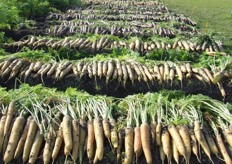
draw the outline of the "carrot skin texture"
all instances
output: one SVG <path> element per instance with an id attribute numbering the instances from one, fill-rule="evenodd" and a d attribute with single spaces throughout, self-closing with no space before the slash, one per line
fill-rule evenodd
<path id="1" fill-rule="evenodd" d="M 30 123 L 31 119 L 32 118 L 28 118 L 27 122 L 24 128 L 23 133 L 21 136 L 21 138 L 19 140 L 16 150 L 15 149 L 14 159 L 18 158 L 22 152 L 24 147 L 25 143 L 28 133 Z"/>
<path id="2" fill-rule="evenodd" d="M 43 136 L 40 132 L 40 130 L 38 130 L 36 136 L 35 135 L 35 139 L 34 141 L 30 152 L 29 161 L 30 164 L 34 164 L 36 161 L 38 157 L 40 150 L 40 149 L 42 146 L 43 141 L 44 137 Z"/>
<path id="3" fill-rule="evenodd" d="M 141 155 L 143 150 L 142 149 L 141 134 L 140 127 L 135 127 L 134 130 L 134 152 L 136 155 L 136 162 L 138 158 L 140 155 Z"/>
<path id="4" fill-rule="evenodd" d="M 171 160 L 172 153 L 171 150 L 171 140 L 169 132 L 168 133 L 167 129 L 163 129 L 161 137 L 161 141 L 164 153 L 167 157 L 168 161 L 168 164 Z"/>
<path id="5" fill-rule="evenodd" d="M 220 134 L 216 134 L 216 139 L 220 150 L 224 160 L 226 164 L 232 164 L 231 158 L 230 157 L 223 142 L 222 138 Z"/>
<path id="6" fill-rule="evenodd" d="M 125 130 L 125 157 L 123 163 L 124 164 L 130 164 L 132 163 L 133 153 L 133 147 L 134 139 L 133 128 L 129 127 L 128 126 Z"/>
<path id="7" fill-rule="evenodd" d="M 44 147 L 43 156 L 43 160 L 44 164 L 49 164 L 51 159 L 52 153 L 53 147 L 54 149 L 55 139 L 55 134 L 53 134 L 53 130 L 51 128 L 49 132 L 48 131 L 48 136 Z"/>
<path id="8" fill-rule="evenodd" d="M 197 121 L 195 121 L 194 124 L 194 132 L 197 140 L 203 149 L 204 151 L 211 161 L 212 161 L 209 147 L 202 132 L 200 127 L 200 123 Z"/>
<path id="9" fill-rule="evenodd" d="M 69 155 L 72 149 L 73 144 L 72 139 L 72 123 L 71 116 L 67 115 L 66 114 L 63 118 L 63 135 L 65 146 L 65 151 L 66 149 L 65 154 L 66 156 Z"/>
<path id="10" fill-rule="evenodd" d="M 150 140 L 150 131 L 149 124 L 145 123 L 143 123 L 143 125 L 142 123 L 140 127 L 141 135 L 141 141 L 143 150 L 146 160 L 147 163 L 150 164 L 152 163 L 152 157 L 150 143 L 151 145 Z"/>
<path id="11" fill-rule="evenodd" d="M 20 137 L 20 134 L 23 129 L 25 121 L 25 118 L 22 116 L 18 116 L 20 117 L 17 117 L 13 125 L 9 140 L 6 150 L 5 154 L 4 155 L 4 161 L 5 163 L 9 163 L 12 159 L 13 161 L 15 151 Z"/>
<path id="12" fill-rule="evenodd" d="M 54 146 L 52 153 L 52 158 L 53 162 L 54 162 L 58 154 L 60 149 L 63 142 L 63 122 L 61 122 L 59 129 L 57 133 L 57 135 Z"/>
<path id="13" fill-rule="evenodd" d="M 183 141 L 185 147 L 186 153 L 186 159 L 187 161 L 185 162 L 189 163 L 190 161 L 189 162 L 191 155 L 191 141 L 189 132 L 188 128 L 184 125 L 180 125 L 179 128 L 179 133 Z"/>
<path id="14" fill-rule="evenodd" d="M 28 160 L 30 152 L 35 136 L 37 131 L 37 127 L 38 127 L 36 122 L 35 120 L 31 120 L 30 123 L 28 131 L 28 133 L 25 143 L 23 153 L 23 163 L 24 163 Z"/>
<path id="15" fill-rule="evenodd" d="M 162 126 L 161 122 L 158 122 L 157 126 L 156 127 L 156 142 L 157 146 L 160 146 L 161 144 L 161 132 Z"/>
<path id="16" fill-rule="evenodd" d="M 116 124 L 116 120 L 114 119 L 110 119 L 111 133 L 111 141 L 113 148 L 117 148 L 118 146 L 118 137 Z"/>
<path id="17" fill-rule="evenodd" d="M 6 118 L 5 114 L 4 116 L 1 117 L 0 126 L 0 153 L 2 150 L 3 145 L 4 133 L 4 129 Z"/>
<path id="18" fill-rule="evenodd" d="M 173 140 L 173 143 L 174 141 L 176 146 L 178 150 L 178 151 L 180 154 L 180 155 L 184 156 L 185 160 L 186 158 L 186 153 L 185 149 L 184 144 L 179 133 L 178 132 L 177 128 L 173 125 L 169 125 L 168 128 L 168 130 Z"/>
<path id="19" fill-rule="evenodd" d="M 179 153 L 175 144 L 175 142 L 172 142 L 173 156 L 174 159 L 177 164 L 179 164 Z"/>
<path id="20" fill-rule="evenodd" d="M 93 123 L 94 127 L 94 134 L 96 142 L 96 151 L 94 159 L 94 163 L 95 163 L 99 160 L 102 160 L 104 153 L 104 135 L 102 123 L 100 119 L 99 118 L 95 118 Z"/>
<path id="21" fill-rule="evenodd" d="M 155 122 L 151 122 L 153 123 L 150 123 L 151 133 L 152 142 L 151 140 L 152 144 L 154 144 L 156 140 L 156 129 L 157 123 Z"/>
<path id="22" fill-rule="evenodd" d="M 15 102 L 13 101 L 11 101 L 8 108 L 7 115 L 4 128 L 4 138 L 6 136 L 9 130 L 10 125 L 13 118 L 13 116 L 15 108 Z"/>
<path id="23" fill-rule="evenodd" d="M 95 141 L 94 128 L 93 122 L 89 120 L 87 124 L 87 133 L 88 137 L 87 138 L 87 156 L 89 160 L 89 161 L 93 161 L 92 160 L 94 156 L 94 143 Z"/>
<path id="24" fill-rule="evenodd" d="M 79 152 L 80 136 L 80 129 L 78 120 L 74 120 L 72 121 L 73 137 L 73 145 L 72 154 L 72 158 L 75 162 L 77 160 Z"/>

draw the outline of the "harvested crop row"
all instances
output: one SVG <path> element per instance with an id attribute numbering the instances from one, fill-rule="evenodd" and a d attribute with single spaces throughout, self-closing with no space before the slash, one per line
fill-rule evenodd
<path id="1" fill-rule="evenodd" d="M 162 37 L 169 37 L 173 38 L 176 35 L 174 31 L 170 29 L 166 28 L 161 28 L 163 27 L 157 28 L 153 28 L 147 29 L 136 27 L 110 26 L 106 26 L 86 25 L 81 25 L 83 26 L 72 24 L 74 25 L 66 25 L 68 26 L 60 25 L 56 25 L 46 29 L 47 33 L 51 35 L 57 36 L 66 35 L 64 36 L 71 35 L 79 33 L 77 34 L 88 34 L 86 33 L 95 34 L 108 34 L 122 37 L 129 36 L 137 36 L 148 37 L 152 35 L 158 35 Z"/>
<path id="2" fill-rule="evenodd" d="M 104 36 L 98 39 L 84 38 L 78 38 L 76 39 L 68 37 L 59 40 L 51 38 L 52 39 L 45 38 L 41 38 L 34 36 L 32 36 L 27 39 L 8 44 L 4 44 L 5 48 L 12 51 L 17 51 L 24 47 L 29 47 L 33 49 L 45 48 L 47 47 L 55 49 L 64 48 L 68 48 L 77 50 L 81 50 L 89 52 L 99 52 L 104 51 L 111 50 L 115 48 L 127 48 L 131 50 L 139 52 L 143 54 L 154 50 L 161 49 L 167 50 L 171 49 L 184 50 L 192 52 L 200 52 L 204 51 L 209 52 L 214 52 L 212 53 L 223 51 L 223 46 L 215 41 L 208 42 L 204 42 L 201 44 L 195 43 L 185 40 L 179 40 L 168 42 L 161 41 L 149 42 L 144 42 L 137 39 L 134 41 L 117 41 L 110 37 Z"/>
<path id="3" fill-rule="evenodd" d="M 156 157 L 164 162 L 165 158 L 170 162 L 175 160 L 177 163 L 181 160 L 185 160 L 186 164 L 190 162 L 190 158 L 201 160 L 200 156 L 203 156 L 204 161 L 221 160 L 220 155 L 224 159 L 226 164 L 231 164 L 231 156 L 228 148 L 231 148 L 230 139 L 231 128 L 229 127 L 227 119 L 232 120 L 232 115 L 226 105 L 218 101 L 200 96 L 193 96 L 189 98 L 183 97 L 178 99 L 174 102 L 169 100 L 163 94 L 150 94 L 129 96 L 123 100 L 117 101 L 116 105 L 118 110 L 127 110 L 123 119 L 117 122 L 112 113 L 112 98 L 88 96 L 84 98 L 80 96 L 75 98 L 73 103 L 62 101 L 64 95 L 50 100 L 49 104 L 38 96 L 34 95 L 34 99 L 29 98 L 32 104 L 28 104 L 28 98 L 23 97 L 20 101 L 11 101 L 10 105 L 4 107 L 3 111 L 14 110 L 13 114 L 15 119 L 12 127 L 9 132 L 9 141 L 6 150 L 1 150 L 4 155 L 3 161 L 7 163 L 17 160 L 22 160 L 18 158 L 23 155 L 23 162 L 35 163 L 41 154 L 44 163 L 55 162 L 59 157 L 56 155 L 66 156 L 66 159 L 82 162 L 87 159 L 83 158 L 86 153 L 89 161 L 95 163 L 104 160 L 106 153 L 106 148 L 111 147 L 113 153 L 117 149 L 117 158 L 119 163 L 127 163 L 138 162 L 145 157 L 146 163 L 153 163 Z M 0 123 L 0 127 L 5 128 L 3 119 L 10 117 L 4 111 Z M 199 106 L 203 109 L 208 111 L 207 115 L 197 109 Z M 199 119 L 208 117 L 217 114 L 217 118 Z M 159 158 L 155 152 L 158 150 L 161 152 Z M 121 143 L 118 137 L 123 133 Z M 22 137 L 24 138 L 24 143 L 19 143 Z M 17 112 L 16 106 L 23 112 Z M 154 105 L 158 105 L 157 108 L 150 108 Z M 31 106 L 33 110 L 31 110 L 26 106 Z M 64 148 L 64 154 L 61 154 L 62 150 Z M 58 143 L 65 143 L 63 146 Z M 57 104 L 55 106 L 51 105 L 53 103 Z M 165 112 L 170 114 L 165 116 Z M 120 126 L 122 130 L 116 128 Z M 75 146 L 76 142 L 80 143 Z M 213 129 L 213 133 L 209 132 Z M 116 131 L 116 135 L 112 134 Z M 15 154 L 17 147 L 17 155 Z M 125 151 L 125 156 L 122 155 Z M 200 150 L 199 152 L 194 150 Z"/>
<path id="4" fill-rule="evenodd" d="M 144 22 L 134 21 L 130 22 L 116 21 L 111 21 L 103 22 L 100 20 L 93 21 L 89 20 L 80 20 L 70 21 L 64 20 L 60 22 L 58 22 L 56 23 L 57 27 L 58 25 L 63 26 L 74 26 L 93 25 L 98 26 L 96 25 L 102 26 L 106 27 L 105 28 L 109 26 L 124 27 L 138 28 L 150 30 L 148 29 L 156 29 L 161 27 L 159 24 L 160 23 L 152 22 Z M 162 28 L 170 28 L 177 29 L 177 33 L 182 34 L 182 33 L 186 33 L 192 35 L 198 33 L 197 29 L 196 28 L 182 23 L 177 23 L 177 22 L 174 24 L 170 24 L 168 23 L 164 24 L 163 22 L 162 27 Z M 107 24 L 107 26 L 106 25 L 104 26 L 104 24 Z"/>
<path id="5" fill-rule="evenodd" d="M 151 15 L 156 16 L 161 15 L 165 13 L 166 13 L 164 8 L 160 7 L 155 8 L 155 10 L 151 10 L 151 11 L 147 8 L 139 8 L 139 10 L 134 10 L 133 6 L 132 8 L 128 7 L 127 10 L 119 9 L 115 7 L 113 7 L 110 11 L 110 7 L 106 6 L 99 6 L 101 5 L 96 6 L 93 4 L 92 4 L 90 9 L 86 8 L 82 9 L 84 10 L 71 9 L 67 10 L 66 14 L 70 14 L 74 13 L 84 15 L 94 14 L 99 15 L 104 15 L 102 14 L 109 15 L 117 15 L 121 14 L 126 15 L 132 15 L 136 14 L 143 15 Z"/>
<path id="6" fill-rule="evenodd" d="M 115 21 L 119 20 L 124 21 L 148 21 L 148 20 L 156 22 L 165 22 L 176 21 L 193 26 L 197 24 L 189 19 L 183 16 L 165 15 L 159 16 L 141 15 L 83 15 L 75 13 L 71 13 L 67 14 L 63 13 L 51 13 L 47 18 L 47 19 L 68 20 L 76 19 L 89 20 L 98 20 L 98 19 Z"/>
<path id="7" fill-rule="evenodd" d="M 183 82 L 190 82 L 194 79 L 204 84 L 213 85 L 217 85 L 223 97 L 225 97 L 226 93 L 224 89 L 221 81 L 223 77 L 232 77 L 226 72 L 216 72 L 214 75 L 208 68 L 196 68 L 192 67 L 189 63 L 186 63 L 179 65 L 172 62 L 166 62 L 163 64 L 153 64 L 148 65 L 142 64 L 132 60 L 124 61 L 116 60 L 110 59 L 112 60 L 99 61 L 95 60 L 91 61 L 87 61 L 81 60 L 76 62 L 64 61 L 59 63 L 55 62 L 51 63 L 43 63 L 39 61 L 35 62 L 30 62 L 25 59 L 10 59 L 0 62 L 0 74 L 1 78 L 7 82 L 11 80 L 17 78 L 22 80 L 20 81 L 25 81 L 29 78 L 40 78 L 42 83 L 44 79 L 49 78 L 55 81 L 59 81 L 63 79 L 67 76 L 74 76 L 80 79 L 86 77 L 92 79 L 106 79 L 106 85 L 108 85 L 109 81 L 114 80 L 118 82 L 125 87 L 128 82 L 132 83 L 133 86 L 137 82 L 144 82 L 148 84 L 156 83 L 162 86 L 164 84 L 172 86 L 174 84 L 178 84 L 183 86 Z"/>

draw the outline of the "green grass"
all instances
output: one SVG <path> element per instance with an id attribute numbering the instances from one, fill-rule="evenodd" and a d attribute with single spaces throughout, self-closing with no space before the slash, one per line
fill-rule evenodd
<path id="1" fill-rule="evenodd" d="M 228 48 L 232 49 L 232 18 L 231 14 L 232 10 L 232 1 L 230 0 L 159 0 L 162 2 L 171 10 L 181 14 L 183 14 L 189 17 L 193 20 L 197 22 L 202 32 L 207 32 L 211 31 L 220 33 L 220 35 L 225 36 L 225 45 L 229 47 Z"/>

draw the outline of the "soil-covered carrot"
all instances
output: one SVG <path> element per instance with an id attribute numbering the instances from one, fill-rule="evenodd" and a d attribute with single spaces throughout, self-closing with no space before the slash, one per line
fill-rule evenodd
<path id="1" fill-rule="evenodd" d="M 155 121 L 150 123 L 151 135 L 151 142 L 154 144 L 156 140 L 156 129 L 157 123 Z"/>
<path id="2" fill-rule="evenodd" d="M 124 135 L 124 129 L 120 129 L 119 132 L 118 136 L 118 140 L 117 155 L 117 162 L 119 162 L 121 158 L 121 151 L 123 143 Z"/>
<path id="3" fill-rule="evenodd" d="M 96 163 L 98 161 L 103 159 L 104 151 L 104 137 L 102 123 L 99 117 L 95 118 L 94 119 L 94 124 L 93 122 L 94 128 L 94 134 L 96 142 L 96 151 L 94 159 L 94 163 Z"/>
<path id="4" fill-rule="evenodd" d="M 131 127 L 126 127 L 125 132 L 125 157 L 123 163 L 124 164 L 131 164 L 133 156 L 133 147 L 134 139 L 133 128 Z"/>
<path id="5" fill-rule="evenodd" d="M 9 130 L 6 134 L 6 136 L 4 138 L 3 142 L 3 146 L 2 150 L 3 154 L 4 154 L 8 145 L 9 138 L 11 133 L 12 129 L 15 119 L 16 118 L 13 118 L 11 124 L 10 122 Z"/>
<path id="6" fill-rule="evenodd" d="M 23 129 L 25 121 L 25 119 L 22 114 L 21 112 L 20 116 L 17 117 L 13 125 L 9 140 L 4 156 L 4 161 L 5 163 L 9 163 L 12 159 L 13 161 L 15 150 L 16 149 L 20 136 L 20 134 Z"/>
<path id="7" fill-rule="evenodd" d="M 65 149 L 66 151 L 64 152 L 67 157 L 69 155 L 71 151 L 73 146 L 72 135 L 72 120 L 71 115 L 70 117 L 67 113 L 63 118 L 63 136 L 65 145 Z"/>
<path id="8" fill-rule="evenodd" d="M 110 126 L 109 119 L 108 118 L 104 118 L 102 121 L 103 129 L 105 137 L 107 138 L 110 144 L 111 144 L 110 139 L 111 139 L 111 135 Z"/>
<path id="9" fill-rule="evenodd" d="M 133 159 L 133 155 L 134 149 L 133 151 L 134 137 L 134 131 L 132 127 L 132 116 L 134 108 L 134 106 L 130 103 L 128 103 L 129 107 L 127 118 L 127 127 L 125 129 L 125 156 L 123 160 L 123 164 L 131 164 Z"/>
<path id="10" fill-rule="evenodd" d="M 165 155 L 162 145 L 160 145 L 159 148 L 159 152 L 160 158 L 162 162 L 162 164 L 164 164 L 166 156 Z"/>
<path id="11" fill-rule="evenodd" d="M 186 161 L 187 159 L 186 163 L 190 163 L 191 151 L 191 141 L 189 131 L 187 127 L 188 126 L 182 125 L 180 125 L 179 127 L 178 125 L 179 133 L 183 141 L 185 147 L 186 153 Z"/>
<path id="12" fill-rule="evenodd" d="M 8 107 L 6 119 L 4 129 L 4 138 L 9 131 L 10 125 L 12 121 L 14 113 L 15 107 L 15 102 L 13 101 L 11 101 Z"/>
<path id="13" fill-rule="evenodd" d="M 95 141 L 94 128 L 93 122 L 92 120 L 88 120 L 87 127 L 87 136 L 88 134 L 87 141 L 87 156 L 90 162 L 93 160 L 94 154 L 94 145 Z"/>
<path id="14" fill-rule="evenodd" d="M 197 140 L 194 133 L 192 129 L 190 129 L 190 133 L 191 141 L 192 150 L 193 154 L 197 157 L 197 160 L 201 163 L 198 153 L 198 149 Z"/>
<path id="15" fill-rule="evenodd" d="M 79 159 L 81 164 L 84 153 L 84 146 L 86 138 L 87 133 L 86 126 L 87 128 L 86 121 L 84 118 L 80 118 L 80 138 L 79 153 Z"/>
<path id="16" fill-rule="evenodd" d="M 161 135 L 162 123 L 160 122 L 159 121 L 156 127 L 156 135 L 155 139 L 156 137 L 156 142 L 157 146 L 160 146 L 161 144 Z"/>
<path id="17" fill-rule="evenodd" d="M 23 152 L 23 163 L 25 163 L 28 159 L 31 149 L 37 130 L 37 126 L 38 127 L 36 122 L 33 118 L 30 122 L 30 123 L 27 136 L 24 147 Z"/>
<path id="18" fill-rule="evenodd" d="M 32 145 L 29 157 L 29 162 L 30 164 L 34 164 L 36 161 L 40 152 L 40 147 L 41 149 L 44 138 L 43 133 L 42 135 L 39 129 L 36 134 L 35 138 L 33 142 L 33 145 Z"/>
<path id="19" fill-rule="evenodd" d="M 229 155 L 223 142 L 222 138 L 220 134 L 215 134 L 216 136 L 217 143 L 221 153 L 226 164 L 232 164 L 232 161 Z"/>
<path id="20" fill-rule="evenodd" d="M 53 160 L 52 164 L 54 162 L 60 150 L 61 146 L 63 142 L 63 122 L 61 122 L 59 129 L 57 133 L 57 135 L 54 146 L 52 153 L 52 162 Z"/>
<path id="21" fill-rule="evenodd" d="M 228 164 L 232 164 L 232 161 L 230 156 L 229 153 L 228 153 L 224 143 L 222 139 L 221 135 L 218 130 L 214 122 L 211 120 L 211 124 L 212 128 L 214 131 L 216 138 L 216 142 L 218 146 L 223 158 L 225 163 Z"/>
<path id="22" fill-rule="evenodd" d="M 49 164 L 51 159 L 52 153 L 53 147 L 54 149 L 55 139 L 55 135 L 53 130 L 51 126 L 50 128 L 47 135 L 46 142 L 44 147 L 43 156 L 43 160 L 44 164 Z"/>
<path id="23" fill-rule="evenodd" d="M 111 132 L 111 141 L 113 148 L 117 148 L 118 146 L 118 137 L 116 124 L 116 120 L 114 118 L 110 118 L 110 122 Z"/>
<path id="24" fill-rule="evenodd" d="M 168 162 L 169 164 L 171 161 L 172 152 L 171 145 L 171 138 L 169 133 L 167 129 L 168 128 L 163 128 L 161 137 L 161 141 L 163 149 L 164 154 L 167 156 Z"/>
<path id="25" fill-rule="evenodd" d="M 200 123 L 199 121 L 195 121 L 194 124 L 194 132 L 197 140 L 203 149 L 204 151 L 211 161 L 212 161 L 210 153 L 210 150 L 208 145 L 203 134 L 201 130 Z"/>
<path id="26" fill-rule="evenodd" d="M 179 133 L 177 129 L 174 125 L 169 125 L 168 128 L 168 130 L 173 140 L 173 143 L 174 141 L 176 146 L 178 150 L 178 151 L 180 154 L 180 155 L 184 156 L 185 160 L 186 158 L 186 151 L 184 145 L 184 144 Z"/>
<path id="27" fill-rule="evenodd" d="M 101 107 L 97 109 L 99 110 L 98 111 L 101 115 L 103 119 L 102 121 L 103 129 L 104 134 L 107 139 L 108 140 L 111 147 L 112 148 L 113 148 L 111 142 L 111 133 L 110 124 L 109 117 L 112 117 L 111 111 L 112 107 L 111 109 L 111 104 L 108 102 L 107 104 L 105 98 L 101 103 Z M 115 71 L 117 71 L 116 68 Z"/>
<path id="28" fill-rule="evenodd" d="M 176 163 L 179 164 L 179 153 L 177 148 L 174 141 L 173 143 L 172 141 L 172 145 L 173 157 Z"/>
<path id="29" fill-rule="evenodd" d="M 22 134 L 20 139 L 19 140 L 18 144 L 15 151 L 14 158 L 15 159 L 19 157 L 23 150 L 24 146 L 28 133 L 30 122 L 31 121 L 31 117 L 30 116 L 27 120 L 27 122 L 25 126 Z"/>
<path id="30" fill-rule="evenodd" d="M 215 142 L 212 136 L 209 132 L 208 129 L 204 128 L 203 129 L 203 133 L 209 146 L 211 152 L 218 157 L 219 153 L 219 151 Z"/>
<path id="31" fill-rule="evenodd" d="M 229 147 L 232 147 L 232 130 L 228 127 L 227 127 L 223 129 L 223 134 L 227 143 L 231 146 Z"/>
<path id="32" fill-rule="evenodd" d="M 0 153 L 2 151 L 4 136 L 4 128 L 6 119 L 6 115 L 4 115 L 1 117 L 0 126 Z"/>
<path id="33" fill-rule="evenodd" d="M 79 152 L 80 136 L 80 128 L 79 121 L 75 119 L 72 121 L 72 127 L 73 131 L 72 135 L 73 133 L 73 145 L 72 154 L 72 158 L 75 162 L 77 160 Z"/>

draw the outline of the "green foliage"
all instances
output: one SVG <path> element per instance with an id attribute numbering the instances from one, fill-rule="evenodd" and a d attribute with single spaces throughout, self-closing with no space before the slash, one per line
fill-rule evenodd
<path id="1" fill-rule="evenodd" d="M 49 0 L 49 2 L 51 6 L 52 7 L 62 10 L 68 7 L 76 6 L 80 6 L 81 4 L 81 0 Z"/>
<path id="2" fill-rule="evenodd" d="M 41 16 L 49 12 L 49 3 L 48 1 L 40 0 L 23 0 L 19 1 L 17 5 L 18 5 L 21 11 L 20 14 L 25 17 L 32 18 L 36 16 Z"/>
<path id="3" fill-rule="evenodd" d="M 14 27 L 24 19 L 21 18 L 33 18 L 43 16 L 47 14 L 49 13 L 47 12 L 54 11 L 63 10 L 69 7 L 76 6 L 80 6 L 81 4 L 81 0 L 9 0 L 11 1 L 5 0 L 0 0 L 0 14 L 1 12 L 0 21 L 0 29 L 10 29 Z"/>
<path id="4" fill-rule="evenodd" d="M 13 4 L 16 2 L 4 0 L 0 0 L 0 14 L 1 12 L 0 21 L 0 29 L 9 29 L 16 25 L 18 22 L 19 24 L 20 19 L 19 14 L 19 9 Z"/>
<path id="5" fill-rule="evenodd" d="M 178 50 L 167 50 L 169 51 L 163 50 L 155 50 L 151 52 L 146 54 L 146 58 L 149 59 L 156 60 L 173 61 L 190 61 L 197 62 L 197 60 L 199 56 L 200 55 L 196 53 L 192 53 L 182 50 L 176 51 Z"/>

